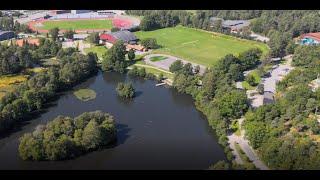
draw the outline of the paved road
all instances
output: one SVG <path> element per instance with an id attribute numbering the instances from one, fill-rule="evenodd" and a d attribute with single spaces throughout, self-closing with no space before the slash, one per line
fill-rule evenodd
<path id="1" fill-rule="evenodd" d="M 191 63 L 193 67 L 197 66 L 198 65 L 200 66 L 200 74 L 203 75 L 206 69 L 206 67 L 205 66 L 194 63 L 190 62 L 186 60 L 169 55 L 159 54 L 151 54 L 146 56 L 145 55 L 144 59 L 146 63 L 166 70 L 169 71 L 169 68 L 171 64 L 177 60 L 181 60 L 184 64 L 189 63 Z M 155 56 L 163 56 L 167 57 L 167 59 L 159 61 L 153 62 L 149 59 L 152 57 L 154 57 Z"/>
<path id="2" fill-rule="evenodd" d="M 292 56 L 285 56 L 287 57 L 283 58 L 287 60 L 286 63 L 277 65 L 276 64 L 274 68 L 271 72 L 271 76 L 266 78 L 263 78 L 261 79 L 263 84 L 264 84 L 264 91 L 266 92 L 270 92 L 274 94 L 275 94 L 276 90 L 276 83 L 281 80 L 282 80 L 283 77 L 287 75 L 290 71 L 294 69 L 295 68 L 291 66 L 292 58 Z"/>
<path id="3" fill-rule="evenodd" d="M 254 151 L 249 144 L 249 141 L 245 139 L 244 134 L 245 136 L 245 132 L 244 129 L 241 128 L 241 134 L 242 135 L 238 136 L 234 134 L 227 136 L 228 137 L 228 141 L 230 144 L 230 148 L 234 151 L 232 151 L 235 156 L 235 161 L 240 164 L 243 164 L 243 162 L 240 157 L 234 146 L 234 143 L 238 143 L 241 148 L 248 157 L 257 168 L 263 170 L 269 170 L 269 168 L 260 160 L 258 156 Z M 245 118 L 238 119 L 239 123 L 240 128 L 244 119 Z"/>
<path id="4" fill-rule="evenodd" d="M 256 39 L 257 40 L 268 42 L 269 40 L 269 38 L 255 33 L 253 31 L 250 36 Z"/>

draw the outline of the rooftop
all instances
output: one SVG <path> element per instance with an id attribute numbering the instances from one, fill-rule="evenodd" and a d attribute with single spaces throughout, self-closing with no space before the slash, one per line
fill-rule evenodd
<path id="1" fill-rule="evenodd" d="M 0 35 L 11 32 L 14 32 L 12 31 L 4 31 L 0 30 Z"/>
<path id="2" fill-rule="evenodd" d="M 300 37 L 305 38 L 310 38 L 314 39 L 318 41 L 320 41 L 320 32 L 315 32 L 317 33 L 310 33 L 304 34 Z"/>
<path id="3" fill-rule="evenodd" d="M 248 20 L 225 20 L 221 18 L 215 17 L 211 17 L 210 20 L 213 21 L 222 20 L 222 26 L 226 28 L 233 28 L 240 29 L 249 25 L 250 23 L 250 21 Z"/>
<path id="4" fill-rule="evenodd" d="M 227 21 L 223 21 L 222 25 L 225 27 L 232 27 L 237 29 L 241 29 L 242 28 L 250 25 L 250 21 L 246 20 L 225 20 Z"/>
<path id="5" fill-rule="evenodd" d="M 117 39 L 123 40 L 125 42 L 136 41 L 138 39 L 132 32 L 125 30 L 121 31 L 113 32 L 110 34 Z"/>

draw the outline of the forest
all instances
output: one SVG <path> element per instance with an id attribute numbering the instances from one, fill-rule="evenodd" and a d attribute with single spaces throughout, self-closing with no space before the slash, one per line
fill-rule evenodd
<path id="1" fill-rule="evenodd" d="M 256 110 L 247 112 L 245 116 L 246 118 L 244 126 L 246 130 L 246 135 L 253 147 L 258 150 L 260 156 L 271 168 L 280 169 L 319 169 L 320 165 L 319 142 L 319 137 L 320 129 L 318 123 L 318 111 L 320 100 L 320 89 L 313 91 L 309 85 L 312 80 L 316 79 L 319 73 L 320 67 L 318 62 L 320 57 L 319 51 L 319 47 L 313 46 L 300 46 L 296 48 L 293 58 L 293 64 L 296 68 L 277 84 L 278 95 L 275 104 L 265 105 L 260 107 Z"/>
<path id="2" fill-rule="evenodd" d="M 94 74 L 98 71 L 97 64 L 97 58 L 96 54 L 90 53 L 87 55 L 83 55 L 77 52 L 70 54 L 66 54 L 62 58 L 59 67 L 49 67 L 46 71 L 38 73 L 17 87 L 14 91 L 7 94 L 0 100 L 0 134 L 14 127 L 15 125 L 23 120 L 30 118 L 40 110 L 45 104 L 56 96 L 58 92 L 69 88 Z M 67 51 L 66 49 L 61 51 Z"/>

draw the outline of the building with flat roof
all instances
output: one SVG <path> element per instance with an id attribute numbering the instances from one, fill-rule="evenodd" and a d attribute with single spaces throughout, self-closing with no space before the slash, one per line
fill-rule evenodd
<path id="1" fill-rule="evenodd" d="M 15 37 L 15 33 L 12 31 L 1 31 L 0 29 L 0 41 L 7 40 Z"/>
<path id="2" fill-rule="evenodd" d="M 215 17 L 211 17 L 210 19 L 212 27 L 218 20 L 221 20 L 222 24 L 222 28 L 224 29 L 228 29 L 229 30 L 233 33 L 241 32 L 242 28 L 247 27 L 250 25 L 250 21 L 246 20 L 225 20 L 222 18 Z"/>
<path id="3" fill-rule="evenodd" d="M 73 36 L 73 40 L 82 40 L 86 39 L 89 35 L 90 34 L 74 34 Z"/>
<path id="4" fill-rule="evenodd" d="M 301 35 L 299 39 L 300 39 L 300 44 L 303 45 L 319 45 L 320 43 L 320 32 L 315 32 L 317 33 L 309 33 Z"/>
<path id="5" fill-rule="evenodd" d="M 71 10 L 71 11 L 72 14 L 76 14 L 89 13 L 92 11 L 90 10 Z"/>

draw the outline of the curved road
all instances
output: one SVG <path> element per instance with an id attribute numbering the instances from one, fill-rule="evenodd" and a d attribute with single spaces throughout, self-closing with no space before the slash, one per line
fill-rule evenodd
<path id="1" fill-rule="evenodd" d="M 203 75 L 206 69 L 206 67 L 202 65 L 190 62 L 190 61 L 185 60 L 174 56 L 162 54 L 151 54 L 144 57 L 144 61 L 148 64 L 152 65 L 165 70 L 169 71 L 169 68 L 171 64 L 177 60 L 181 60 L 184 64 L 189 63 L 191 63 L 193 67 L 197 66 L 198 65 L 200 66 L 200 72 L 199 74 Z M 163 60 L 162 60 L 154 62 L 149 59 L 156 56 L 163 56 L 168 58 Z"/>

